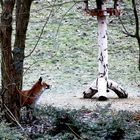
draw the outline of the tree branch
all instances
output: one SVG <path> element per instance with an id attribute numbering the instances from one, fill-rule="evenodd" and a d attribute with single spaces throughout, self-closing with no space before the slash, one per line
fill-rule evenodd
<path id="1" fill-rule="evenodd" d="M 53 8 L 57 6 L 60 6 L 61 8 L 62 5 L 74 2 L 74 3 L 68 10 L 64 15 L 61 20 L 60 22 L 60 24 L 66 14 L 68 13 L 75 4 L 80 2 L 84 2 L 84 0 L 74 1 L 76 0 L 61 3 L 59 4 L 55 4 L 56 0 L 53 2 L 55 3 L 49 6 L 50 7 L 52 8 L 48 17 L 47 18 L 46 22 L 44 24 L 38 39 L 32 51 L 26 56 L 24 57 L 26 58 L 32 55 L 32 54 L 36 48 L 40 40 L 46 26 L 52 14 L 54 9 Z M 60 27 L 60 25 L 59 23 L 59 27 L 58 27 L 56 35 L 57 35 Z"/>
<path id="2" fill-rule="evenodd" d="M 65 13 L 62 17 L 58 27 L 56 33 L 56 38 L 58 35 L 58 33 L 62 22 L 67 13 L 77 4 L 75 2 Z"/>
<path id="3" fill-rule="evenodd" d="M 0 0 L 0 3 L 3 10 L 3 0 Z"/>
<path id="4" fill-rule="evenodd" d="M 32 55 L 32 54 L 35 50 L 40 40 L 44 30 L 52 14 L 53 10 L 53 8 L 52 8 L 48 17 L 47 18 L 46 22 L 44 24 L 38 39 L 32 51 L 26 56 L 24 57 L 26 58 Z"/>
<path id="5" fill-rule="evenodd" d="M 140 38 L 139 33 L 139 20 L 137 12 L 135 0 L 132 0 L 132 5 L 135 18 L 135 22 L 136 26 L 135 34 L 136 38 Z"/>
<path id="6" fill-rule="evenodd" d="M 139 25 L 139 19 L 136 6 L 135 0 L 132 0 L 133 14 L 134 12 L 135 20 L 135 36 L 138 42 L 139 50 L 139 72 L 140 70 L 140 35 L 139 28 L 140 30 Z"/>
<path id="7" fill-rule="evenodd" d="M 131 34 L 130 31 L 129 33 L 125 26 L 121 18 L 119 17 L 121 16 L 118 17 L 124 30 L 123 32 L 122 30 L 123 33 L 131 37 L 136 38 L 136 35 L 135 34 Z"/>

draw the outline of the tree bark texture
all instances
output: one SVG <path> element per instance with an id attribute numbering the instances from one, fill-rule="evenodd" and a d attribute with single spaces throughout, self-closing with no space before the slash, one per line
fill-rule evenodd
<path id="1" fill-rule="evenodd" d="M 140 70 L 140 29 L 139 22 L 139 18 L 136 6 L 136 4 L 135 0 L 132 0 L 132 5 L 135 18 L 135 24 L 136 26 L 135 31 L 135 35 L 134 35 L 136 38 L 138 42 L 139 50 L 139 72 Z"/>
<path id="2" fill-rule="evenodd" d="M 18 121 L 20 114 L 19 95 L 18 91 L 22 88 L 23 68 L 24 53 L 25 45 L 26 33 L 29 20 L 30 8 L 32 1 L 33 0 L 5 0 L 3 3 L 3 8 L 1 18 L 1 25 L 0 29 L 1 37 L 1 50 L 2 54 L 1 57 L 2 61 L 1 65 L 2 77 L 2 98 L 3 106 L 2 108 L 5 112 L 5 116 L 8 121 L 12 122 L 13 118 L 11 117 L 10 112 L 15 116 Z M 16 31 L 14 47 L 13 52 L 12 49 L 12 23 L 13 17 L 12 19 L 15 3 L 16 1 Z"/>
<path id="3" fill-rule="evenodd" d="M 98 25 L 98 40 L 99 50 L 98 55 L 99 71 L 98 79 L 97 81 L 98 85 L 98 89 L 99 99 L 103 100 L 101 99 L 107 99 L 107 88 L 108 72 L 108 58 L 107 41 L 107 20 L 105 15 L 107 14 L 105 13 L 104 12 L 104 16 L 99 16 L 97 17 Z M 103 0 L 97 0 L 97 9 L 104 10 L 106 10 L 106 6 L 105 8 Z"/>
<path id="4" fill-rule="evenodd" d="M 92 85 L 89 85 L 87 89 L 83 92 L 84 96 L 84 98 L 92 98 L 92 96 L 94 96 L 98 91 L 97 84 L 97 80 L 95 80 L 90 84 Z"/>
<path id="5" fill-rule="evenodd" d="M 110 89 L 114 91 L 119 97 L 120 98 L 127 98 L 128 95 L 124 89 L 115 82 L 108 80 L 108 56 L 107 39 L 107 18 L 106 20 L 107 13 L 105 4 L 105 0 L 96 0 L 97 8 L 98 12 L 103 12 L 103 13 L 100 17 L 100 14 L 97 18 L 98 24 L 98 39 L 99 51 L 98 56 L 99 72 L 97 80 L 93 81 L 93 82 L 89 87 L 88 89 L 87 89 L 83 92 L 84 96 L 84 98 L 92 98 L 98 91 L 99 99 L 100 100 L 106 100 L 107 98 L 107 93 L 108 89 Z M 117 9 L 118 7 L 118 0 L 115 0 L 116 3 L 114 5 Z"/>
<path id="6" fill-rule="evenodd" d="M 21 89 L 22 88 L 23 72 L 24 53 L 25 46 L 26 34 L 29 21 L 30 13 L 30 9 L 32 1 L 33 0 L 17 0 L 16 5 L 16 30 L 15 41 L 14 45 L 13 54 L 14 64 L 16 72 L 16 84 L 18 87 L 18 89 Z"/>
<path id="7" fill-rule="evenodd" d="M 4 107 L 7 107 L 18 119 L 19 112 L 17 108 L 17 92 L 15 83 L 15 79 L 14 74 L 15 76 L 15 70 L 13 65 L 12 52 L 11 48 L 12 48 L 11 42 L 12 38 L 12 17 L 15 1 L 16 0 L 10 0 L 8 1 L 4 1 L 3 5 L 3 9 L 1 17 L 1 47 L 2 55 L 1 53 L 2 61 L 1 67 L 2 75 L 2 91 L 5 91 L 3 95 L 2 94 L 3 107 L 2 107 L 4 111 L 5 108 L 5 115 L 6 119 L 10 121 L 11 119 L 10 114 L 9 116 L 9 111 Z"/>
<path id="8" fill-rule="evenodd" d="M 97 82 L 98 82 L 98 90 L 99 98 L 107 98 L 107 92 L 106 94 L 107 88 L 108 72 L 108 57 L 107 42 L 107 25 L 106 16 L 101 16 L 103 17 L 99 17 L 97 18 L 98 22 L 98 36 L 99 52 L 98 56 L 99 70 L 99 74 Z"/>
<path id="9" fill-rule="evenodd" d="M 115 92 L 119 98 L 127 98 L 128 96 L 128 95 L 127 91 L 123 89 L 120 85 L 112 80 L 109 80 L 108 78 L 107 85 L 107 90 L 109 93 L 109 89 Z M 96 81 L 95 79 L 91 84 L 91 86 L 90 84 L 86 90 L 85 90 L 83 94 L 84 94 L 84 98 L 92 98 L 98 91 L 97 79 Z"/>

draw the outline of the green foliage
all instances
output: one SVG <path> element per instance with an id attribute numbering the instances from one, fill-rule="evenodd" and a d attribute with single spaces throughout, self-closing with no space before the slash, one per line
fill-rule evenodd
<path id="1" fill-rule="evenodd" d="M 128 111 L 118 111 L 118 112 L 110 109 L 110 105 L 108 105 L 104 107 L 97 106 L 95 110 L 89 110 L 85 108 L 81 108 L 80 110 L 66 110 L 49 106 L 47 106 L 41 109 L 36 109 L 37 113 L 35 113 L 38 119 L 34 121 L 30 124 L 24 124 L 23 126 L 28 137 L 29 139 L 40 140 L 45 140 L 43 139 L 50 140 L 96 140 L 131 140 L 133 139 L 138 140 L 140 137 L 140 125 L 138 121 L 134 120 L 133 113 Z M 6 122 L 1 122 L 0 131 L 0 139 L 9 139 L 7 140 L 23 139 L 25 138 L 24 133 L 23 133 L 16 127 L 12 127 L 5 123 Z"/>
<path id="2" fill-rule="evenodd" d="M 121 111 L 117 112 L 110 109 L 110 105 L 103 107 L 98 106 L 97 105 L 96 110 L 92 110 L 92 111 L 85 108 L 83 108 L 79 110 L 63 110 L 59 108 L 55 108 L 50 106 L 46 107 L 46 112 L 44 108 L 42 113 L 46 116 L 51 117 L 51 120 L 53 120 L 54 129 L 53 129 L 48 133 L 54 138 L 58 137 L 58 139 L 64 139 L 66 138 L 67 140 L 72 139 L 72 140 L 77 139 L 92 140 L 90 139 L 101 140 L 125 140 L 125 139 L 129 140 L 134 139 L 138 139 L 140 136 L 140 127 L 139 122 L 135 121 L 133 118 L 133 113 L 128 111 Z"/>
<path id="3" fill-rule="evenodd" d="M 22 132 L 21 134 L 21 130 L 20 132 L 17 127 L 10 127 L 10 124 L 7 123 L 3 121 L 0 123 L 0 139 L 3 140 L 14 140 L 23 139 L 24 137 Z"/>

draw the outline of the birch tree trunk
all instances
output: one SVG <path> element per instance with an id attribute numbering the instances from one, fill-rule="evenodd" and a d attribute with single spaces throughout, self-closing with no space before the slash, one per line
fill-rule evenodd
<path id="1" fill-rule="evenodd" d="M 97 0 L 97 9 L 104 11 L 103 14 L 103 16 L 99 16 L 97 17 L 98 25 L 98 41 L 99 49 L 98 56 L 99 70 L 98 81 L 97 79 L 98 84 L 98 88 L 99 100 L 106 100 L 107 98 L 107 88 L 108 72 L 108 58 L 107 41 L 107 26 L 106 11 L 105 12 L 106 8 L 104 5 L 104 4 L 103 0 Z"/>
<path id="2" fill-rule="evenodd" d="M 83 92 L 84 96 L 84 98 L 92 98 L 98 91 L 99 99 L 100 100 L 107 100 L 107 93 L 108 89 L 110 89 L 114 91 L 118 96 L 120 98 L 126 98 L 128 97 L 128 93 L 120 86 L 115 82 L 111 80 L 108 80 L 108 56 L 107 39 L 107 21 L 106 16 L 108 15 L 105 4 L 104 5 L 105 0 L 96 0 L 97 8 L 97 9 L 93 11 L 98 13 L 95 14 L 95 13 L 91 15 L 97 15 L 98 27 L 98 42 L 99 48 L 98 57 L 99 71 L 97 80 L 93 81 L 91 85 Z M 114 6 L 114 8 L 117 8 L 113 11 L 116 11 L 115 15 L 117 15 L 120 13 L 117 11 L 118 7 L 118 1 L 115 1 Z M 87 5 L 86 7 L 88 7 Z"/>
<path id="3" fill-rule="evenodd" d="M 98 81 L 98 88 L 99 100 L 106 100 L 107 98 L 107 88 L 108 72 L 108 60 L 107 39 L 107 25 L 106 16 L 102 16 L 97 18 L 98 22 L 98 37 L 99 53 L 98 59 L 99 67 L 99 73 L 97 83 Z"/>

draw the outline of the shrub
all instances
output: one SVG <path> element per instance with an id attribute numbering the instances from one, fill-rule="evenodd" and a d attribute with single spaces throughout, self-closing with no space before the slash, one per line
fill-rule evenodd
<path id="1" fill-rule="evenodd" d="M 134 119 L 134 113 L 127 111 L 118 111 L 118 112 L 110 109 L 110 105 L 108 105 L 104 107 L 97 106 L 95 110 L 89 110 L 85 108 L 81 108 L 80 110 L 66 110 L 49 106 L 39 109 L 39 108 L 35 111 L 36 117 L 37 119 L 32 122 L 33 123 L 27 124 L 22 124 L 29 139 L 40 140 L 80 140 L 133 140 L 139 140 L 140 138 L 140 126 L 139 122 Z M 1 122 L 0 133 L 0 139 L 14 139 L 12 140 L 19 139 L 24 139 L 24 133 L 20 131 L 17 127 L 11 127 L 3 121 Z"/>

